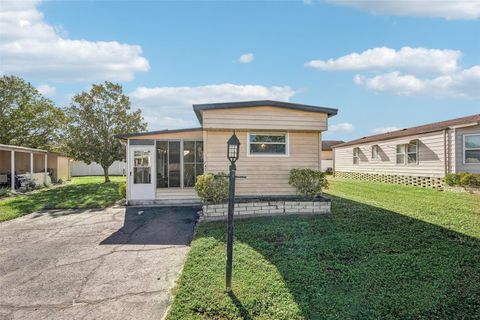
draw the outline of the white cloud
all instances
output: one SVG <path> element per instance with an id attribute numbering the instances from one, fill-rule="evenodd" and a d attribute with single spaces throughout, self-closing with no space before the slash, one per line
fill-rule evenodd
<path id="1" fill-rule="evenodd" d="M 287 86 L 278 86 L 268 87 L 257 85 L 237 85 L 228 83 L 220 84 L 191 87 L 187 86 L 181 87 L 139 87 L 129 94 L 132 99 L 132 105 L 141 109 L 146 120 L 148 121 L 150 130 L 161 129 L 165 128 L 169 129 L 186 127 L 199 126 L 192 108 L 192 104 L 255 100 L 274 100 L 287 101 L 298 92 Z"/>
<path id="2" fill-rule="evenodd" d="M 420 17 L 427 17 L 444 18 L 449 20 L 458 19 L 480 19 L 480 0 L 438 0 L 434 1 L 430 0 L 385 0 L 381 1 L 375 0 L 323 0 L 332 3 L 356 8 L 377 15 L 409 16 Z"/>
<path id="3" fill-rule="evenodd" d="M 77 40 L 69 39 L 61 28 L 50 25 L 44 19 L 43 15 L 37 8 L 39 1 L 2 1 L 2 9 L 0 13 L 0 52 L 2 60 L 0 73 L 20 75 L 25 77 L 47 79 L 54 81 L 92 81 L 97 80 L 128 81 L 134 78 L 135 73 L 149 70 L 149 63 L 142 55 L 142 50 L 140 46 L 120 43 L 116 41 L 90 41 L 82 39 Z"/>
<path id="4" fill-rule="evenodd" d="M 360 53 L 351 53 L 336 59 L 320 60 L 313 60 L 306 63 L 306 66 L 322 70 L 347 71 L 368 71 L 391 70 L 400 70 L 430 73 L 447 73 L 452 72 L 458 69 L 457 61 L 462 57 L 461 51 L 455 50 L 442 49 L 412 48 L 407 46 L 397 50 L 386 47 L 378 47 L 366 50 Z"/>
<path id="5" fill-rule="evenodd" d="M 246 54 L 242 54 L 238 59 L 237 62 L 245 64 L 248 63 L 252 62 L 254 59 L 254 54 L 252 53 L 244 53 Z"/>
<path id="6" fill-rule="evenodd" d="M 329 126 L 328 130 L 334 132 L 350 132 L 354 131 L 354 126 L 350 123 L 344 122 L 346 123 L 340 123 L 332 125 Z"/>
<path id="7" fill-rule="evenodd" d="M 395 131 L 400 130 L 400 128 L 394 126 L 390 126 L 388 127 L 376 128 L 371 131 L 376 134 L 380 134 Z"/>
<path id="8" fill-rule="evenodd" d="M 56 91 L 56 87 L 48 85 L 49 84 L 38 85 L 37 89 L 42 95 L 46 96 L 50 96 L 54 95 Z"/>
<path id="9" fill-rule="evenodd" d="M 405 75 L 398 72 L 393 72 L 372 77 L 368 77 L 357 75 L 354 78 L 354 82 L 376 92 L 389 92 L 398 95 L 403 95 L 407 96 L 416 95 L 428 95 L 436 97 L 476 99 L 480 99 L 480 65 L 479 65 L 448 75 L 443 75 L 432 78 L 420 78 L 414 75 L 408 74 Z"/>

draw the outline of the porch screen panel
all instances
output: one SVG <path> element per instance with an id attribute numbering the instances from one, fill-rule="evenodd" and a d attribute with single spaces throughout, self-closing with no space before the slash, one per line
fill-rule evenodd
<path id="1" fill-rule="evenodd" d="M 169 170 L 169 187 L 180 187 L 181 178 L 181 174 L 180 169 L 181 171 L 180 158 L 180 141 L 168 141 L 169 147 L 169 154 L 168 156 L 169 162 L 168 166 Z"/>
<path id="2" fill-rule="evenodd" d="M 167 188 L 168 186 L 168 141 L 157 141 L 156 145 L 157 157 L 157 188 Z"/>
<path id="3" fill-rule="evenodd" d="M 196 180 L 196 176 L 203 174 L 203 141 L 184 141 L 184 147 L 183 152 L 184 160 L 184 170 L 183 174 L 184 178 L 184 187 L 194 187 Z"/>

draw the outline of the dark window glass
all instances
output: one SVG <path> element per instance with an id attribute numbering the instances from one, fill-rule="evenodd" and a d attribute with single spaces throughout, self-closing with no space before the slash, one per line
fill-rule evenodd
<path id="1" fill-rule="evenodd" d="M 285 143 L 285 135 L 266 135 L 254 134 L 250 134 L 250 142 L 262 142 Z"/>
<path id="2" fill-rule="evenodd" d="M 197 141 L 196 144 L 196 162 L 199 163 L 203 163 L 203 141 Z"/>
<path id="3" fill-rule="evenodd" d="M 285 145 L 283 144 L 251 144 L 250 147 L 250 152 L 253 154 L 264 154 L 262 153 L 269 154 L 285 154 Z"/>
<path id="4" fill-rule="evenodd" d="M 180 187 L 180 142 L 178 141 L 169 141 L 169 156 L 168 154 L 169 164 L 168 166 L 169 170 L 169 187 Z"/>
<path id="5" fill-rule="evenodd" d="M 195 172 L 195 164 L 184 164 L 184 187 L 193 187 L 195 184 L 195 177 L 196 179 Z"/>
<path id="6" fill-rule="evenodd" d="M 185 141 L 184 144 L 184 148 L 183 152 L 184 158 L 184 163 L 194 163 L 195 161 L 195 141 Z"/>
<path id="7" fill-rule="evenodd" d="M 156 143 L 157 155 L 157 188 L 168 188 L 168 141 L 159 141 Z"/>
<path id="8" fill-rule="evenodd" d="M 466 151 L 465 152 L 465 163 L 480 163 L 480 150 L 468 150 Z"/>

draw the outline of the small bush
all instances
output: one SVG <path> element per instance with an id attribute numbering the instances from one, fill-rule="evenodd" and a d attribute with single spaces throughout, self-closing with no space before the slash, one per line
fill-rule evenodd
<path id="1" fill-rule="evenodd" d="M 460 184 L 461 186 L 474 187 L 480 187 L 480 174 L 475 174 L 467 173 L 463 175 L 462 175 L 460 179 Z"/>
<path id="2" fill-rule="evenodd" d="M 322 195 L 322 190 L 328 188 L 328 181 L 326 178 L 326 174 L 322 172 L 317 170 L 307 169 L 292 169 L 290 172 L 289 183 L 292 187 L 296 188 L 297 194 L 301 195 L 305 197 L 313 199 L 318 196 Z"/>
<path id="3" fill-rule="evenodd" d="M 10 193 L 10 188 L 4 187 L 0 187 L 0 198 L 3 197 L 5 197 L 9 195 Z"/>
<path id="4" fill-rule="evenodd" d="M 57 180 L 57 184 L 64 184 L 63 178 L 62 180 L 61 178 Z"/>
<path id="5" fill-rule="evenodd" d="M 126 183 L 121 183 L 119 186 L 118 191 L 121 198 L 124 199 L 126 198 L 126 187 L 127 189 Z"/>
<path id="6" fill-rule="evenodd" d="M 476 187 L 480 187 L 480 174 L 477 174 L 462 172 L 458 173 L 452 173 L 447 175 L 444 179 L 445 183 L 450 186 Z"/>
<path id="7" fill-rule="evenodd" d="M 210 173 L 206 173 L 197 177 L 195 186 L 195 190 L 203 203 L 207 203 L 214 204 L 224 203 L 228 198 L 228 178 L 217 175 L 214 175 Z"/>

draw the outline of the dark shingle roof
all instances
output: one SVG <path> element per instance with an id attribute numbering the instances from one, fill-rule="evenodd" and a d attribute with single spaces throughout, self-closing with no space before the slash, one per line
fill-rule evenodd
<path id="1" fill-rule="evenodd" d="M 340 140 L 323 140 L 322 143 L 322 150 L 324 150 L 328 151 L 332 150 L 332 147 L 336 145 L 344 143 L 344 141 Z"/>
<path id="2" fill-rule="evenodd" d="M 347 146 L 378 141 L 385 140 L 419 134 L 427 133 L 431 132 L 440 131 L 454 126 L 463 125 L 474 123 L 480 124 L 480 114 L 473 115 L 445 121 L 437 122 L 428 124 L 399 130 L 370 136 L 364 137 L 334 146 L 334 148 Z"/>
<path id="3" fill-rule="evenodd" d="M 327 113 L 329 117 L 337 114 L 338 109 L 326 107 L 309 105 L 294 103 L 277 101 L 267 100 L 261 100 L 257 101 L 246 101 L 236 102 L 220 103 L 198 104 L 194 104 L 193 108 L 198 119 L 201 124 L 202 122 L 201 111 L 207 110 L 218 109 L 241 108 L 253 107 L 262 106 L 270 106 L 283 108 L 300 110 L 314 112 L 318 112 Z"/>

